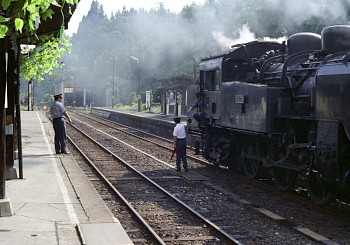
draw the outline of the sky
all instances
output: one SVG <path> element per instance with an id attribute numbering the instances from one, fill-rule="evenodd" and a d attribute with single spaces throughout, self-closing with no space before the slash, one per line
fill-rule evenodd
<path id="1" fill-rule="evenodd" d="M 137 10 L 141 8 L 148 9 L 157 7 L 159 2 L 163 2 L 166 10 L 167 9 L 173 12 L 179 13 L 185 5 L 188 5 L 194 2 L 196 3 L 203 4 L 206 0 L 97 0 L 103 6 L 105 13 L 109 16 L 113 12 L 117 12 L 118 10 L 122 10 L 124 5 L 128 10 L 132 7 Z M 77 31 L 80 22 L 83 16 L 87 14 L 90 8 L 92 0 L 81 0 L 70 21 L 68 30 L 66 30 L 66 35 L 71 35 Z"/>

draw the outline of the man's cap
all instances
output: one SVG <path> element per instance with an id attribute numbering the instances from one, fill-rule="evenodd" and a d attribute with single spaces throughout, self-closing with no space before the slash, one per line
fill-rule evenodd
<path id="1" fill-rule="evenodd" d="M 173 119 L 174 121 L 178 121 L 178 123 L 181 119 L 182 118 L 178 116 L 174 116 Z"/>
<path id="2" fill-rule="evenodd" d="M 62 94 L 57 94 L 53 96 L 56 98 L 62 98 Z"/>

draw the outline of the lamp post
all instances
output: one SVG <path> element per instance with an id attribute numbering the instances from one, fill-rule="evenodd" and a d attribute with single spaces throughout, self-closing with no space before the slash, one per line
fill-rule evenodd
<path id="1" fill-rule="evenodd" d="M 73 81 L 73 91 L 72 98 L 73 96 L 72 100 L 73 99 L 72 103 L 72 107 L 76 107 L 76 89 L 75 78 L 71 76 L 70 77 Z"/>
<path id="2" fill-rule="evenodd" d="M 73 107 L 76 107 L 76 85 L 75 78 L 73 78 L 73 82 L 74 86 L 73 91 Z"/>
<path id="3" fill-rule="evenodd" d="M 138 100 L 138 112 L 142 111 L 141 110 L 141 88 L 140 73 L 140 63 L 139 59 L 133 56 L 130 57 L 133 59 L 137 62 L 138 66 L 138 96 L 137 94 Z"/>
<path id="4" fill-rule="evenodd" d="M 32 98 L 33 90 L 33 79 L 30 79 L 28 83 L 28 111 L 32 111 L 32 104 L 33 96 Z"/>
<path id="5" fill-rule="evenodd" d="M 193 70 L 193 77 L 196 81 L 197 69 L 197 58 L 194 54 L 193 59 L 194 59 Z M 182 36 L 188 41 L 191 42 L 191 45 L 193 51 L 194 45 L 194 41 L 186 36 Z"/>

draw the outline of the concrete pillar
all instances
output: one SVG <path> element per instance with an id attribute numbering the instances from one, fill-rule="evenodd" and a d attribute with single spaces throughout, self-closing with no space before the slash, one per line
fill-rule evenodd
<path id="1" fill-rule="evenodd" d="M 7 91 L 8 105 L 6 111 L 6 171 L 6 179 L 9 180 L 18 178 L 16 169 L 14 167 L 14 124 L 15 102 L 15 82 L 16 78 L 15 75 L 16 61 L 14 51 L 10 50 L 8 53 L 7 66 Z"/>
<path id="2" fill-rule="evenodd" d="M 12 207 L 9 199 L 8 198 L 6 199 L 0 199 L 0 217 L 5 217 L 12 216 L 13 214 Z"/>
<path id="3" fill-rule="evenodd" d="M 7 68 L 6 55 L 7 55 L 6 51 L 9 47 L 9 42 L 8 37 L 4 39 L 0 40 L 0 46 L 4 48 L 0 52 L 0 217 L 10 216 L 13 214 L 9 199 L 6 198 L 6 187 L 5 183 L 6 177 L 6 117 L 6 109 L 5 103 L 7 94 L 6 92 Z"/>

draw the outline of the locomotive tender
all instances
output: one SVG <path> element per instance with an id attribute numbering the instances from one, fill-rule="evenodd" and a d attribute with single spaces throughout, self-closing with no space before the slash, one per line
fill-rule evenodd
<path id="1" fill-rule="evenodd" d="M 225 165 L 234 170 L 241 169 L 248 178 L 257 178 L 263 173 L 269 173 L 278 189 L 285 191 L 294 187 L 297 182 L 306 184 L 309 196 L 316 204 L 324 204 L 334 197 L 350 195 L 350 108 L 350 31 L 350 26 L 340 25 L 325 28 L 320 35 L 312 33 L 300 33 L 290 36 L 286 43 L 266 41 L 255 41 L 234 46 L 228 52 L 200 60 L 200 79 L 198 91 L 206 97 L 202 110 L 205 116 L 199 128 L 194 120 L 188 124 L 190 134 L 199 136 L 202 143 L 202 154 L 209 160 L 217 164 Z"/>

